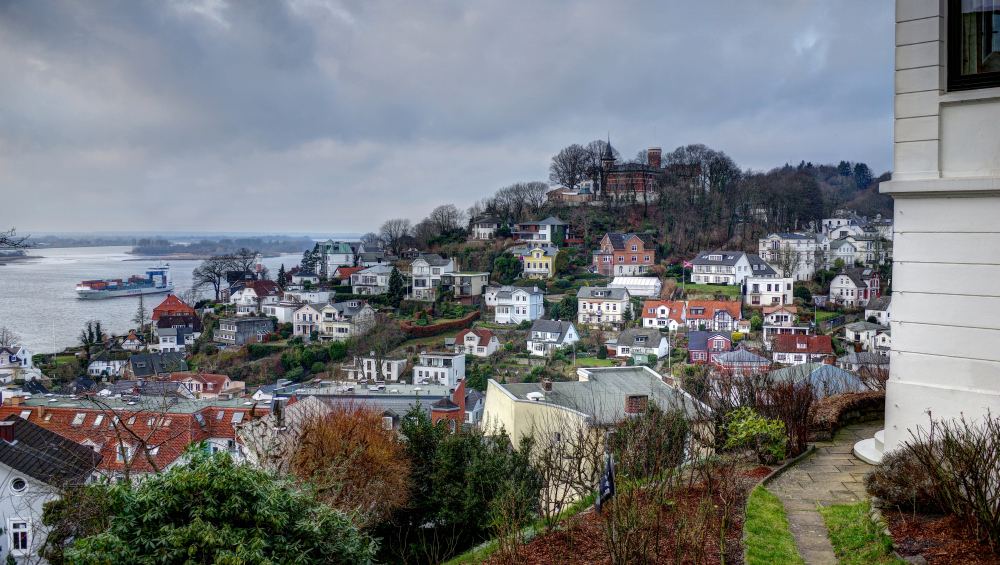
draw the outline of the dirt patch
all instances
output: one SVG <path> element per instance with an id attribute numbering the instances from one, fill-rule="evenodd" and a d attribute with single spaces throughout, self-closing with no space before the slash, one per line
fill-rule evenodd
<path id="1" fill-rule="evenodd" d="M 984 543 L 979 543 L 969 531 L 966 523 L 954 516 L 938 514 L 925 514 L 892 510 L 884 510 L 883 514 L 887 521 L 897 550 L 902 556 L 923 555 L 931 565 L 994 565 L 1000 562 L 1000 555 L 994 552 Z"/>

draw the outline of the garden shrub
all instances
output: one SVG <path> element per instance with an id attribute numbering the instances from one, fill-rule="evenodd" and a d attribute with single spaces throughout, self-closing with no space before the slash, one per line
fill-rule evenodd
<path id="1" fill-rule="evenodd" d="M 742 407 L 730 414 L 730 422 L 724 426 L 728 437 L 726 444 L 726 449 L 749 449 L 753 451 L 759 463 L 764 464 L 772 464 L 785 458 L 786 450 L 786 432 L 784 423 L 778 419 L 768 420 L 748 407 Z"/>
<path id="2" fill-rule="evenodd" d="M 312 364 L 311 368 L 311 372 L 315 373 L 319 373 L 323 371 L 325 367 L 324 363 L 317 361 Z"/>
<path id="3" fill-rule="evenodd" d="M 742 332 L 736 332 L 732 333 L 731 338 L 732 342 L 735 343 L 743 340 L 745 336 Z"/>
<path id="4" fill-rule="evenodd" d="M 255 360 L 274 354 L 282 352 L 286 348 L 279 346 L 256 344 L 247 344 L 247 350 L 250 360 Z"/>
<path id="5" fill-rule="evenodd" d="M 220 348 L 214 345 L 206 345 L 205 347 L 205 351 L 206 355 L 214 355 L 218 353 Z"/>
<path id="6" fill-rule="evenodd" d="M 938 509 L 936 499 L 935 484 L 926 469 L 912 453 L 905 449 L 898 449 L 885 454 L 881 463 L 864 475 L 864 484 L 867 492 L 881 499 L 892 506 L 918 510 L 934 511 Z"/>
<path id="7" fill-rule="evenodd" d="M 295 367 L 285 373 L 284 379 L 285 378 L 293 382 L 296 382 L 302 379 L 305 373 L 301 366 Z"/>
<path id="8" fill-rule="evenodd" d="M 476 311 L 460 319 L 431 325 L 421 326 L 414 325 L 414 323 L 409 321 L 404 322 L 400 324 L 403 333 L 410 337 L 428 337 L 440 334 L 451 330 L 467 328 L 472 322 L 480 317 L 480 312 Z"/>

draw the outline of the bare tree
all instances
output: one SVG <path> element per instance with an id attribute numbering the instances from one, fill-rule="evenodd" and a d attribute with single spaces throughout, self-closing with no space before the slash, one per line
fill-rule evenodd
<path id="1" fill-rule="evenodd" d="M 258 250 L 251 250 L 245 247 L 242 247 L 232 255 L 232 261 L 235 267 L 234 270 L 238 270 L 244 273 L 256 273 L 255 268 L 257 262 L 257 258 L 260 253 Z"/>
<path id="2" fill-rule="evenodd" d="M 377 246 L 381 247 L 385 242 L 382 236 L 373 232 L 368 232 L 360 237 L 360 242 L 367 246 Z"/>
<path id="3" fill-rule="evenodd" d="M 10 347 L 20 342 L 21 336 L 12 330 L 5 326 L 1 326 L 0 329 L 0 347 Z"/>
<path id="4" fill-rule="evenodd" d="M 428 219 L 438 234 L 451 230 L 463 228 L 467 224 L 465 213 L 460 210 L 453 204 L 445 204 L 437 207 L 429 214 Z"/>
<path id="5" fill-rule="evenodd" d="M 802 264 L 802 257 L 799 251 L 795 249 L 786 243 L 777 250 L 773 252 L 773 256 L 772 262 L 778 269 L 782 273 L 782 277 L 792 277 Z"/>
<path id="6" fill-rule="evenodd" d="M 373 358 L 376 368 L 377 380 L 384 380 L 383 371 L 383 361 L 388 358 L 390 353 L 405 341 L 405 336 L 398 323 L 392 320 L 385 314 L 377 313 L 373 325 L 366 333 L 355 340 L 350 352 L 354 357 L 369 356 Z"/>
<path id="7" fill-rule="evenodd" d="M 551 184 L 564 186 L 574 190 L 586 177 L 587 170 L 589 166 L 590 156 L 586 149 L 578 144 L 572 144 L 562 150 L 551 159 L 549 179 Z"/>
<path id="8" fill-rule="evenodd" d="M 34 245 L 26 242 L 31 236 L 18 236 L 16 233 L 16 228 L 11 228 L 10 230 L 4 231 L 0 231 L 0 249 L 22 249 L 31 247 Z"/>
<path id="9" fill-rule="evenodd" d="M 383 239 L 394 254 L 398 255 L 402 250 L 402 243 L 413 231 L 410 220 L 399 218 L 385 221 L 380 228 L 380 233 Z"/>
<path id="10" fill-rule="evenodd" d="M 220 299 L 221 292 L 223 285 L 226 281 L 227 273 L 232 270 L 236 270 L 235 262 L 231 256 L 215 256 L 204 260 L 201 265 L 193 271 L 193 288 L 199 288 L 210 287 L 214 290 L 216 302 Z"/>

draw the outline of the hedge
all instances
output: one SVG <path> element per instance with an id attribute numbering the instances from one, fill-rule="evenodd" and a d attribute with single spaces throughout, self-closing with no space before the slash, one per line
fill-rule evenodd
<path id="1" fill-rule="evenodd" d="M 821 441 L 828 440 L 841 427 L 859 421 L 865 421 L 884 411 L 885 399 L 885 391 L 869 391 L 858 393 L 848 393 L 825 398 L 813 403 L 810 409 L 809 420 L 810 440 Z"/>
<path id="2" fill-rule="evenodd" d="M 268 345 L 253 343 L 247 345 L 247 352 L 251 360 L 255 360 L 274 354 L 282 352 L 286 349 L 284 346 L 272 345 Z"/>
<path id="3" fill-rule="evenodd" d="M 429 337 L 452 330 L 468 328 L 472 322 L 480 317 L 480 311 L 475 311 L 460 319 L 426 326 L 421 326 L 415 325 L 414 321 L 410 320 L 401 323 L 401 329 L 407 335 L 413 337 Z"/>

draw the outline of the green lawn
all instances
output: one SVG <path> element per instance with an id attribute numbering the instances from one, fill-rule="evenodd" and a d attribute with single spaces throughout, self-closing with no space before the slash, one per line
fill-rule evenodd
<path id="1" fill-rule="evenodd" d="M 905 565 L 905 562 L 895 558 L 892 553 L 891 540 L 878 530 L 867 515 L 870 507 L 868 501 L 854 505 L 838 505 L 819 508 L 825 522 L 840 565 Z"/>
<path id="2" fill-rule="evenodd" d="M 607 367 L 615 365 L 615 359 L 579 358 L 578 357 L 576 365 L 578 367 Z"/>
<path id="3" fill-rule="evenodd" d="M 745 526 L 746 548 L 746 565 L 799 564 L 804 563 L 797 550 L 781 501 L 763 487 L 759 486 L 751 492 L 747 502 L 747 517 Z"/>
<path id="4" fill-rule="evenodd" d="M 685 283 L 684 287 L 687 292 L 692 293 L 715 294 L 723 294 L 727 296 L 739 296 L 740 292 L 740 285 L 711 285 L 701 284 Z M 681 283 L 675 279 L 675 280 L 680 288 Z"/>
<path id="5" fill-rule="evenodd" d="M 841 315 L 843 313 L 836 312 L 816 311 L 816 319 L 817 323 L 823 322 L 827 320 L 832 319 Z"/>

